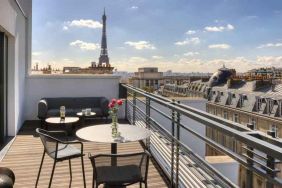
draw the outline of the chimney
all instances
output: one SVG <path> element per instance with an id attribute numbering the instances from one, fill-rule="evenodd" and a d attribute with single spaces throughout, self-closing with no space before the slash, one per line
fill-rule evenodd
<path id="1" fill-rule="evenodd" d="M 247 127 L 252 130 L 254 130 L 254 126 L 253 123 L 247 123 Z"/>
<path id="2" fill-rule="evenodd" d="M 267 135 L 271 136 L 272 138 L 276 138 L 276 134 L 275 131 L 271 130 L 268 130 L 267 133 Z"/>

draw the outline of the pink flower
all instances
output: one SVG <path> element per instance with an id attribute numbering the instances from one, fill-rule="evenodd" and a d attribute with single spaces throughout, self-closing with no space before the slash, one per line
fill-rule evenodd
<path id="1" fill-rule="evenodd" d="M 118 101 L 117 99 L 117 103 L 120 107 L 123 103 L 123 102 L 120 98 Z"/>
<path id="2" fill-rule="evenodd" d="M 111 102 L 112 104 L 116 104 L 117 100 L 113 98 Z"/>
<path id="3" fill-rule="evenodd" d="M 110 108 L 112 108 L 116 105 L 114 104 L 112 102 L 108 104 L 109 109 Z"/>

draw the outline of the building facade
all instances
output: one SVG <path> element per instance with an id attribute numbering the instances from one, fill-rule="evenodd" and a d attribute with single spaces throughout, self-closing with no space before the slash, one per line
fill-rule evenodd
<path id="1" fill-rule="evenodd" d="M 274 91 L 272 85 L 266 84 L 263 88 L 261 83 L 259 84 L 255 83 L 261 81 L 253 81 L 251 82 L 244 82 L 233 85 L 226 84 L 222 86 L 216 86 L 212 88 L 208 96 L 208 101 L 206 105 L 206 111 L 212 114 L 237 123 L 248 128 L 258 131 L 258 134 L 268 135 L 269 139 L 276 143 L 281 144 L 282 140 L 282 84 L 277 84 Z M 238 142 L 231 137 L 223 134 L 218 130 L 206 128 L 206 135 L 210 138 L 238 153 L 247 154 L 247 148 L 242 143 Z M 266 179 L 255 174 L 252 175 L 253 181 L 253 187 L 263 188 L 267 186 Z M 247 170 L 244 166 L 240 165 L 239 172 L 240 170 L 239 183 L 239 187 L 246 187 Z M 211 146 L 206 146 L 206 156 L 221 155 L 223 154 L 215 150 Z M 278 170 L 282 169 L 281 163 L 277 163 L 276 166 Z M 281 173 L 277 173 L 277 177 L 281 177 Z"/>
<path id="2" fill-rule="evenodd" d="M 138 72 L 135 72 L 133 77 L 131 78 L 131 82 L 133 86 L 138 87 L 143 89 L 156 90 L 163 84 L 163 72 L 159 72 L 157 67 L 144 67 L 142 68 L 138 68 Z"/>

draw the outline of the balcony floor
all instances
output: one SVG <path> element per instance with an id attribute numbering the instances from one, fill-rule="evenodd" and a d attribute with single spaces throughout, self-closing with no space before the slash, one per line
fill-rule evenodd
<path id="1" fill-rule="evenodd" d="M 43 151 L 43 147 L 39 137 L 34 135 L 35 129 L 38 125 L 38 123 L 29 123 L 23 126 L 23 127 L 15 139 L 8 152 L 0 163 L 0 166 L 7 167 L 13 170 L 16 177 L 15 188 L 30 188 L 35 186 L 38 171 Z M 84 152 L 86 155 L 84 158 L 87 187 L 92 187 L 92 167 L 90 161 L 87 156 L 89 152 L 93 154 L 106 153 L 110 153 L 110 144 L 105 144 L 89 142 L 84 142 Z M 69 173 L 68 160 L 63 162 L 57 163 L 52 184 L 52 187 L 60 188 L 69 187 L 69 182 L 70 178 Z M 166 181 L 161 172 L 161 171 L 154 161 L 150 161 L 148 177 L 148 187 L 168 187 Z M 49 180 L 52 168 L 53 161 L 46 155 L 44 162 L 38 187 L 48 187 Z M 83 187 L 83 183 L 80 159 L 73 159 L 72 164 L 73 178 L 71 187 L 79 188 Z M 118 144 L 118 153 L 130 153 L 143 151 L 143 148 L 139 142 L 131 142 L 133 143 Z M 127 187 L 139 187 L 139 184 L 135 184 Z"/>

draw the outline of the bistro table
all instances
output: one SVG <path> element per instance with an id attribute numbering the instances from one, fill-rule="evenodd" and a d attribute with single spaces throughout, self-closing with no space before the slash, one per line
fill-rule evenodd
<path id="1" fill-rule="evenodd" d="M 83 128 L 79 129 L 76 133 L 77 136 L 82 139 L 88 141 L 96 142 L 109 143 L 111 144 L 111 154 L 117 154 L 117 145 L 118 143 L 122 143 L 138 141 L 143 140 L 151 136 L 151 134 L 150 130 L 132 125 L 126 124 L 118 124 L 118 130 L 120 133 L 120 137 L 118 138 L 114 138 L 112 137 L 112 133 L 111 124 L 104 124 L 100 125 L 96 125 Z M 111 162 L 113 166 L 116 165 L 116 161 L 112 160 Z"/>
<path id="2" fill-rule="evenodd" d="M 68 135 L 71 135 L 72 131 L 72 127 L 73 123 L 75 123 L 79 121 L 79 118 L 77 117 L 66 117 L 63 119 L 62 119 L 59 117 L 50 117 L 46 119 L 45 118 L 45 122 L 48 124 L 64 125 L 63 126 L 66 131 L 67 131 Z M 71 126 L 71 127 L 69 126 L 70 124 Z"/>
<path id="3" fill-rule="evenodd" d="M 76 114 L 80 119 L 82 125 L 85 125 L 85 119 L 88 118 L 94 117 L 96 114 L 95 112 L 90 112 L 88 115 L 87 113 L 85 114 L 81 112 L 77 112 L 77 114 Z"/>

